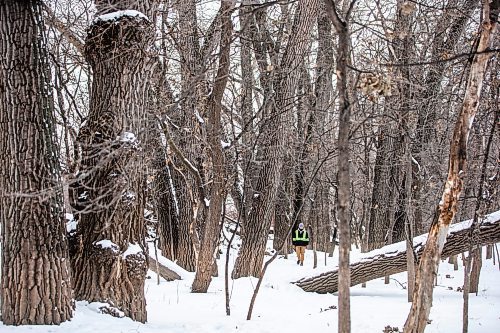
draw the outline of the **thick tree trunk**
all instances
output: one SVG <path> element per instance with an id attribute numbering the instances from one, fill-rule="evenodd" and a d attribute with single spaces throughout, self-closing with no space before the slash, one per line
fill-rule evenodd
<path id="1" fill-rule="evenodd" d="M 290 190 L 291 184 L 291 178 L 288 173 L 289 169 L 283 168 L 281 186 L 279 187 L 274 211 L 274 229 L 273 248 L 283 255 L 288 255 L 293 251 L 290 237 L 288 237 L 288 231 L 291 223 L 290 218 L 290 199 L 287 195 L 292 191 Z M 284 242 L 288 243 L 284 246 L 281 246 Z"/>
<path id="2" fill-rule="evenodd" d="M 436 277 L 442 250 L 445 244 L 447 231 L 457 211 L 458 200 L 462 190 L 462 179 L 466 169 L 467 155 L 467 145 L 469 133 L 478 108 L 484 78 L 489 59 L 492 54 L 483 52 L 489 49 L 495 36 L 500 6 L 500 0 L 495 0 L 491 2 L 485 1 L 483 7 L 483 20 L 479 43 L 476 51 L 480 53 L 475 55 L 472 62 L 462 108 L 456 123 L 450 147 L 448 173 L 441 200 L 435 212 L 435 216 L 430 229 L 428 240 L 421 258 L 417 272 L 412 306 L 404 327 L 405 332 L 412 333 L 420 333 L 424 331 L 427 324 L 428 318 L 432 304 L 434 281 Z"/>
<path id="3" fill-rule="evenodd" d="M 139 147 L 144 140 L 146 124 L 146 92 L 149 76 L 147 51 L 151 46 L 154 36 L 152 23 L 146 15 L 152 15 L 152 7 L 144 13 L 136 12 L 114 12 L 96 18 L 90 28 L 85 47 L 86 55 L 94 73 L 89 118 L 79 134 L 82 140 L 82 156 L 80 197 L 86 200 L 77 229 L 82 241 L 74 262 L 74 286 L 76 299 L 109 303 L 101 310 L 119 317 L 120 312 L 136 321 L 145 322 L 147 318 L 144 291 L 144 282 L 148 266 L 144 224 L 144 198 L 145 178 L 140 167 L 145 149 Z M 107 5 L 97 5 L 97 15 L 109 12 Z M 127 4 L 115 4 L 124 9 L 134 9 L 135 2 Z"/>
<path id="4" fill-rule="evenodd" d="M 58 324 L 72 318 L 74 304 L 72 294 L 68 255 L 68 244 L 65 236 L 64 211 L 59 162 L 59 150 L 56 144 L 54 110 L 50 72 L 41 9 L 41 1 L 6 0 L 0 2 L 0 107 L 0 209 L 1 247 L 1 311 L 3 324 L 10 325 Z"/>
<path id="5" fill-rule="evenodd" d="M 372 193 L 369 218 L 365 243 L 366 243 L 366 250 L 370 251 L 381 247 L 387 244 L 387 234 L 394 218 L 394 207 L 396 207 L 395 193 L 396 189 L 393 180 L 395 175 L 392 174 L 393 166 L 396 162 L 395 161 L 394 137 L 396 133 L 391 129 L 392 123 L 388 123 L 381 126 L 378 136 L 377 145 L 377 151 L 374 172 L 373 189 Z"/>
<path id="6" fill-rule="evenodd" d="M 332 115 L 332 96 L 334 93 L 332 81 L 332 75 L 334 71 L 334 49 L 332 35 L 332 24 L 328 16 L 325 3 L 321 1 L 319 14 L 317 19 L 318 39 L 318 53 L 316 63 L 316 79 L 313 92 L 314 96 L 311 107 L 313 111 L 310 116 L 311 138 L 309 157 L 315 160 L 320 156 L 324 156 L 333 151 L 336 145 L 332 135 L 328 133 L 326 124 L 328 124 L 328 115 Z M 332 220 L 330 212 L 330 204 L 328 180 L 327 176 L 333 173 L 331 163 L 326 162 L 315 178 L 310 192 L 314 199 L 311 203 L 309 214 L 309 220 L 313 221 L 313 225 L 315 237 L 314 240 L 317 245 L 317 250 L 327 252 L 330 247 L 330 239 L 332 235 Z"/>
<path id="7" fill-rule="evenodd" d="M 273 102 L 273 114 L 266 124 L 265 134 L 270 139 L 264 149 L 265 163 L 260 171 L 252 201 L 252 207 L 245 225 L 242 244 L 232 274 L 233 278 L 248 276 L 258 277 L 261 273 L 266 244 L 280 179 L 280 173 L 283 162 L 285 138 L 290 116 L 290 107 L 297 84 L 299 74 L 297 69 L 302 61 L 308 46 L 310 31 L 317 13 L 318 5 L 318 0 L 301 0 L 299 4 L 294 25 L 287 48 L 280 64 Z"/>
<path id="8" fill-rule="evenodd" d="M 405 241 L 386 246 L 381 249 L 374 251 L 374 254 L 366 253 L 361 260 L 350 264 L 351 278 L 351 286 L 382 277 L 403 272 L 407 270 L 407 257 Z M 328 293 L 338 292 L 338 282 L 339 278 L 338 269 L 333 271 L 324 273 L 317 276 L 299 280 L 294 283 L 304 290 L 309 292 Z M 452 226 L 443 249 L 442 257 L 446 257 L 459 254 L 467 250 L 469 245 L 469 225 L 459 224 Z M 500 241 L 500 215 L 498 212 L 489 216 L 487 216 L 478 229 L 478 244 L 485 245 L 495 243 Z M 414 238 L 413 243 L 413 250 L 419 258 L 423 252 L 426 235 L 422 235 Z"/>
<path id="9" fill-rule="evenodd" d="M 192 285 L 192 292 L 197 292 L 206 293 L 211 281 L 214 264 L 216 248 L 219 240 L 222 206 L 224 203 L 226 183 L 224 154 L 221 147 L 222 133 L 221 114 L 223 94 L 228 80 L 230 48 L 232 33 L 231 11 L 234 5 L 232 0 L 222 0 L 220 9 L 221 17 L 221 33 L 219 66 L 213 91 L 208 100 L 208 106 L 209 119 L 207 132 L 210 149 L 210 154 L 212 174 L 212 180 L 210 188 L 210 200 L 207 218 L 204 226 L 202 239 L 195 278 Z"/>
<path id="10" fill-rule="evenodd" d="M 178 17 L 178 25 L 177 46 L 181 62 L 181 93 L 179 105 L 169 116 L 175 126 L 183 131 L 178 133 L 172 130 L 172 141 L 182 153 L 182 157 L 177 154 L 173 154 L 168 170 L 170 179 L 169 196 L 172 200 L 167 201 L 168 210 L 176 214 L 171 224 L 167 223 L 160 234 L 160 240 L 161 250 L 175 258 L 178 265 L 191 272 L 195 272 L 198 253 L 197 243 L 199 245 L 199 217 L 203 214 L 204 206 L 200 194 L 200 179 L 190 170 L 190 166 L 194 166 L 198 175 L 204 156 L 199 139 L 205 139 L 202 129 L 204 116 L 204 109 L 199 103 L 206 98 L 206 85 L 203 67 L 204 63 L 201 56 L 197 19 L 196 2 L 193 0 L 173 2 L 173 7 Z M 190 165 L 186 165 L 186 160 Z"/>

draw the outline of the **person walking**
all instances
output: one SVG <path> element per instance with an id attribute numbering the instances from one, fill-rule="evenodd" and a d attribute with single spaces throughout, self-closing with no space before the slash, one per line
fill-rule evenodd
<path id="1" fill-rule="evenodd" d="M 305 251 L 306 248 L 309 243 L 309 236 L 307 232 L 304 228 L 304 224 L 303 223 L 299 223 L 298 228 L 293 233 L 292 244 L 294 247 L 298 258 L 297 263 L 303 266 Z"/>

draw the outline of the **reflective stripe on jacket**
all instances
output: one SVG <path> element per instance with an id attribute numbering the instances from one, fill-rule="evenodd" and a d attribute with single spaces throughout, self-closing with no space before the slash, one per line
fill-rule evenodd
<path id="1" fill-rule="evenodd" d="M 300 231 L 298 228 L 296 231 L 295 229 L 295 235 L 292 240 L 295 241 L 304 241 L 308 242 L 309 240 L 307 232 L 304 230 Z M 299 237 L 299 230 L 301 234 Z"/>
<path id="2" fill-rule="evenodd" d="M 306 230 L 301 230 L 297 229 L 293 234 L 294 236 L 292 239 L 292 244 L 295 246 L 308 246 L 309 242 L 309 239 L 308 234 Z"/>

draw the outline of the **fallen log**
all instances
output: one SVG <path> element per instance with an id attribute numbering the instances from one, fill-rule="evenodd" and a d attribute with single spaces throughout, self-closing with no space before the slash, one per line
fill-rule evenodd
<path id="1" fill-rule="evenodd" d="M 160 276 L 167 281 L 169 281 L 180 280 L 181 278 L 179 274 L 160 263 L 156 261 L 153 257 L 149 256 L 149 269 L 151 270 Z"/>
<path id="2" fill-rule="evenodd" d="M 351 286 L 386 276 L 406 271 L 407 267 L 406 258 L 406 248 L 405 241 L 392 244 L 364 254 L 362 258 L 357 261 L 350 264 L 351 282 Z M 469 228 L 471 221 L 465 221 L 451 226 L 442 253 L 442 259 L 446 258 L 450 256 L 459 254 L 468 250 L 469 242 Z M 330 293 L 338 291 L 338 269 L 312 277 L 303 278 L 293 283 L 305 291 L 321 293 Z M 477 243 L 481 246 L 500 242 L 500 211 L 499 211 L 486 216 L 477 231 Z M 418 259 L 422 253 L 427 237 L 427 233 L 413 238 L 413 249 Z"/>

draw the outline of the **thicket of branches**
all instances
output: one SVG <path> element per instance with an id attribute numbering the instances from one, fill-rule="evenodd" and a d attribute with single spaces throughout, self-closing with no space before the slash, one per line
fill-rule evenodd
<path id="1" fill-rule="evenodd" d="M 332 1 L 328 0 L 272 1 L 119 0 L 31 1 L 28 9 L 33 11 L 47 67 L 47 84 L 52 85 L 51 105 L 54 145 L 58 150 L 57 176 L 52 180 L 66 212 L 75 216 L 68 236 L 74 298 L 109 303 L 104 311 L 146 322 L 143 284 L 149 261 L 149 243 L 187 271 L 196 271 L 192 292 L 206 292 L 216 271 L 216 255 L 227 233 L 238 233 L 242 242 L 233 272 L 226 272 L 226 279 L 247 276 L 264 277 L 263 263 L 269 231 L 273 231 L 276 254 L 288 255 L 291 251 L 290 230 L 303 221 L 308 226 L 312 250 L 333 253 L 339 228 L 344 265 L 348 265 L 348 247 L 352 244 L 366 252 L 397 241 L 408 240 L 428 230 L 440 209 L 436 209 L 449 175 L 457 124 L 462 117 L 478 61 L 486 66 L 476 77 L 481 83 L 465 140 L 467 155 L 457 177 L 464 183 L 457 193 L 458 211 L 452 218 L 476 220 L 500 204 L 498 193 L 500 142 L 498 134 L 499 96 L 499 39 L 495 33 L 499 1 L 456 0 L 440 1 Z M 8 187 L 9 165 L 4 163 L 1 170 L 1 199 L 24 195 L 22 188 Z M 14 240 L 7 231 L 12 219 L 2 207 L 2 256 Z M 10 103 L 5 87 L 0 93 L 0 120 L 15 121 L 6 116 Z M 482 48 L 487 16 L 493 28 L 486 48 Z M 2 308 L 5 323 L 26 324 L 21 312 L 5 322 L 7 310 Z M 9 0 L 0 7 L 2 18 L 20 1 Z M 1 136 L 0 151 L 12 149 L 9 136 Z M 3 76 L 10 71 L 9 58 L 2 56 Z M 350 331 L 345 304 L 342 331 Z M 12 21 L 3 20 L 1 34 L 5 36 Z M 409 268 L 419 260 L 408 255 Z M 0 52 L 11 45 L 0 41 Z M 2 266 L 2 279 L 8 279 L 6 268 Z"/>

